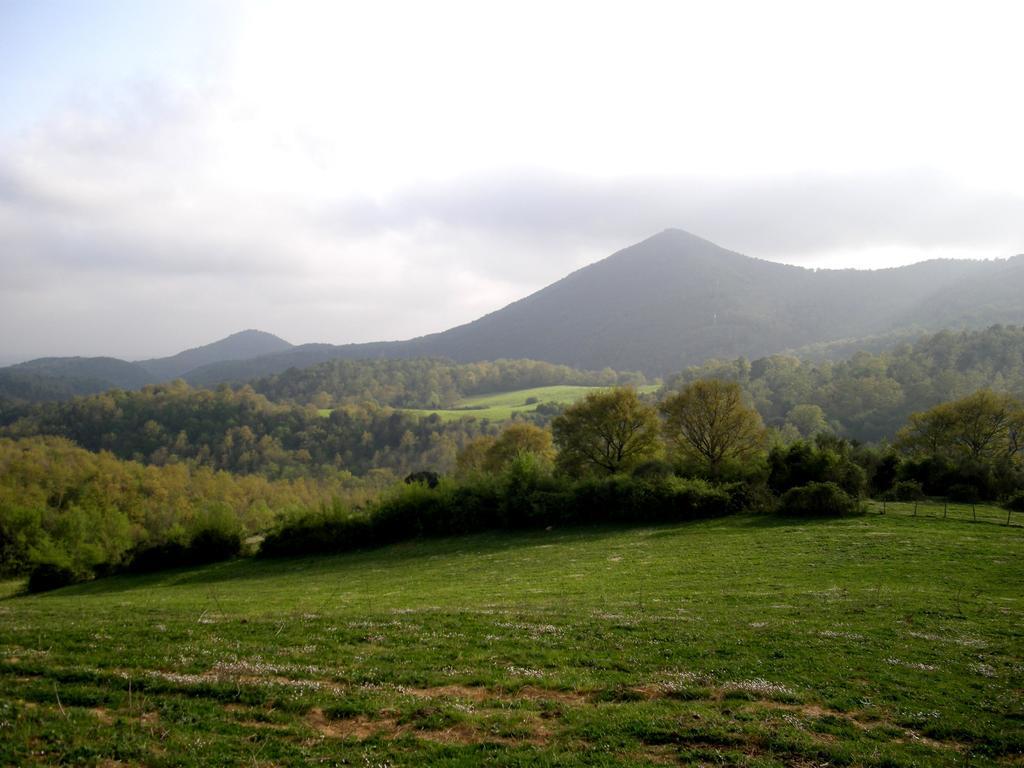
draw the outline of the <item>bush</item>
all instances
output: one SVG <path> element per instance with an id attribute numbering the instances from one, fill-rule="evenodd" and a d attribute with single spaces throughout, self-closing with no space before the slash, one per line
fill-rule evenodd
<path id="1" fill-rule="evenodd" d="M 763 483 L 753 482 L 734 482 L 720 486 L 728 495 L 729 499 L 728 506 L 728 511 L 732 513 L 749 512 L 759 514 L 770 512 L 774 510 L 777 504 L 777 499 Z"/>
<path id="2" fill-rule="evenodd" d="M 55 563 L 38 563 L 30 572 L 27 590 L 33 593 L 49 591 L 87 580 L 88 576 L 66 565 Z"/>
<path id="3" fill-rule="evenodd" d="M 633 469 L 631 474 L 635 478 L 650 480 L 662 480 L 668 478 L 674 474 L 672 465 L 666 461 L 655 459 L 641 463 Z"/>
<path id="4" fill-rule="evenodd" d="M 980 495 L 978 487 L 972 484 L 958 483 L 950 486 L 947 490 L 947 496 L 949 500 L 961 503 L 971 503 L 975 502 L 979 499 Z"/>
<path id="5" fill-rule="evenodd" d="M 368 516 L 355 514 L 338 502 L 329 506 L 323 505 L 316 511 L 295 515 L 281 521 L 276 528 L 269 532 L 260 546 L 259 555 L 269 557 L 282 557 L 342 551 L 358 548 L 372 543 L 372 528 Z"/>
<path id="6" fill-rule="evenodd" d="M 885 495 L 885 500 L 908 502 L 925 500 L 925 494 L 921 483 L 913 480 L 897 481 L 890 490 Z"/>
<path id="7" fill-rule="evenodd" d="M 836 484 L 831 482 L 819 483 L 813 482 L 806 485 L 789 489 L 781 498 L 779 508 L 781 514 L 800 517 L 839 517 L 859 514 L 863 511 L 857 501 Z"/>
<path id="8" fill-rule="evenodd" d="M 231 530 L 216 525 L 198 530 L 187 543 L 176 540 L 138 547 L 130 553 L 127 565 L 120 570 L 136 573 L 150 573 L 166 569 L 202 565 L 227 560 L 240 555 L 242 547 L 242 537 L 239 530 Z"/>
<path id="9" fill-rule="evenodd" d="M 863 468 L 856 464 L 851 457 L 849 446 L 841 441 L 820 439 L 821 445 L 799 441 L 786 448 L 780 447 L 773 448 L 768 457 L 769 469 L 768 484 L 775 493 L 782 494 L 793 488 L 816 483 L 833 483 L 849 495 L 858 496 L 866 489 L 867 476 Z M 835 446 L 828 444 L 834 442 Z"/>
<path id="10" fill-rule="evenodd" d="M 1005 508 L 1014 511 L 1024 512 L 1024 490 L 1017 490 L 1008 497 L 1004 504 Z"/>
<path id="11" fill-rule="evenodd" d="M 672 477 L 650 480 L 622 475 L 573 481 L 552 476 L 534 456 L 526 455 L 517 458 L 499 477 L 481 476 L 459 486 L 443 480 L 434 490 L 422 484 L 401 485 L 361 517 L 340 509 L 324 510 L 285 521 L 266 537 L 259 553 L 264 556 L 283 556 L 340 551 L 383 545 L 422 536 L 450 536 L 490 530 L 604 523 L 642 523 L 671 522 L 716 517 L 746 508 L 756 494 L 737 484 L 717 487 L 705 481 Z"/>

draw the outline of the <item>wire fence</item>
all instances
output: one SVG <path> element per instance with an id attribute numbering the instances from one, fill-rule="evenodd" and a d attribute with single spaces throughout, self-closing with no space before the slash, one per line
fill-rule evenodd
<path id="1" fill-rule="evenodd" d="M 1011 511 L 1003 507 L 984 503 L 968 503 L 930 500 L 914 502 L 902 502 L 869 500 L 865 502 L 869 513 L 885 514 L 926 518 L 956 520 L 1000 525 L 1012 527 L 1024 527 L 1024 513 Z"/>

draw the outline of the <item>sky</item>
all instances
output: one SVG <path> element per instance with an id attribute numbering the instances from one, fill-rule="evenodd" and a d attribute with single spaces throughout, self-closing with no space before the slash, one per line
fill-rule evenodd
<path id="1" fill-rule="evenodd" d="M 1024 5 L 1017 2 L 529 2 L 219 2 L 215 0 L 0 0 L 0 364 L 47 355 L 108 355 L 131 359 L 166 355 L 252 327 L 293 341 L 342 343 L 407 338 L 468 322 L 665 228 L 681 228 L 751 256 L 812 267 L 882 268 L 934 258 L 1003 258 L 1024 252 L 1024 106 L 1019 35 L 1024 26 Z"/>

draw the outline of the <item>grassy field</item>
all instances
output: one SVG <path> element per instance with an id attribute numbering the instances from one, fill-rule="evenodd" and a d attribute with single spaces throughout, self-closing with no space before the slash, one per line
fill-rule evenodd
<path id="1" fill-rule="evenodd" d="M 590 392 L 603 389 L 599 387 L 564 385 L 556 385 L 469 397 L 458 402 L 454 408 L 434 410 L 426 409 L 407 409 L 407 412 L 423 416 L 437 414 L 447 422 L 469 417 L 499 421 L 510 419 L 513 414 L 532 412 L 541 404 L 546 403 L 571 404 Z M 654 384 L 636 388 L 642 393 L 656 392 L 661 385 Z"/>
<path id="2" fill-rule="evenodd" d="M 1024 529 L 955 519 L 889 514 L 805 524 L 749 517 L 653 528 L 565 530 L 418 542 L 353 555 L 272 562 L 244 561 L 150 576 L 112 578 L 42 596 L 11 598 L 12 584 L 0 587 L 0 686 L 0 765 L 469 765 L 1020 766 L 1024 744 Z"/>

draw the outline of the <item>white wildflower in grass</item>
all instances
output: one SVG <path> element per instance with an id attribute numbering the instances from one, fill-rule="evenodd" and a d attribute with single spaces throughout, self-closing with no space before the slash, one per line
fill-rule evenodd
<path id="1" fill-rule="evenodd" d="M 995 669 L 991 666 L 981 662 L 971 664 L 972 671 L 984 677 L 993 678 L 997 676 Z"/>
<path id="2" fill-rule="evenodd" d="M 863 640 L 864 636 L 858 633 L 829 630 L 818 631 L 819 637 L 834 639 Z"/>
<path id="3" fill-rule="evenodd" d="M 771 682 L 762 678 L 728 682 L 723 687 L 728 691 L 737 691 L 747 693 L 766 698 L 788 698 L 795 697 L 795 692 L 782 684 Z"/>
<path id="4" fill-rule="evenodd" d="M 544 673 L 540 670 L 516 666 L 517 665 L 510 665 L 506 667 L 506 672 L 514 676 L 521 677 L 534 678 L 534 679 L 543 677 Z"/>
<path id="5" fill-rule="evenodd" d="M 896 666 L 924 671 L 934 671 L 938 668 L 934 665 L 918 662 L 911 662 L 892 657 L 890 657 L 885 659 L 886 663 Z"/>

